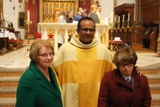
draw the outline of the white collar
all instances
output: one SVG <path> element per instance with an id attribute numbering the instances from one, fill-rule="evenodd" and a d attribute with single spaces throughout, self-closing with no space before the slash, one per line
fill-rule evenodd
<path id="1" fill-rule="evenodd" d="M 131 76 L 126 76 L 121 73 L 124 79 L 125 80 L 129 79 L 130 82 L 131 80 Z"/>

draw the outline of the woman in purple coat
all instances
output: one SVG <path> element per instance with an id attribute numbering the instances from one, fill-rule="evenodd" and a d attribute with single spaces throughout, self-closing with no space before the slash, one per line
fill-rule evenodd
<path id="1" fill-rule="evenodd" d="M 120 49 L 115 53 L 113 61 L 117 67 L 118 68 L 114 70 L 106 73 L 101 83 L 100 87 L 100 91 L 98 101 L 98 107 L 151 107 L 151 96 L 149 87 L 148 83 L 147 78 L 146 76 L 137 74 L 135 67 L 136 62 L 138 58 L 134 50 L 130 47 L 126 47 L 121 49 Z"/>

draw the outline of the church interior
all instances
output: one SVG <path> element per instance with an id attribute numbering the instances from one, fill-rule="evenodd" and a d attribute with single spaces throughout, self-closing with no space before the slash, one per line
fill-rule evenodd
<path id="1" fill-rule="evenodd" d="M 102 22 L 96 25 L 96 29 L 95 38 L 104 45 L 114 54 L 122 45 L 127 44 L 132 46 L 135 50 L 137 52 L 138 58 L 137 66 L 139 66 L 142 74 L 146 75 L 148 79 L 150 90 L 152 97 L 152 107 L 160 107 L 160 41 L 160 0 L 113 0 L 109 1 L 103 0 L 0 0 L 0 107 L 15 107 L 16 95 L 16 90 L 20 76 L 21 76 L 28 66 L 30 60 L 28 56 L 29 50 L 29 46 L 35 41 L 39 39 L 45 39 L 49 40 L 54 47 L 54 51 L 57 52 L 58 50 L 58 38 L 61 34 L 64 42 L 68 42 L 69 35 L 72 36 L 77 36 L 76 31 L 77 23 L 58 23 L 58 13 L 63 10 L 67 13 L 68 11 L 72 11 L 74 17 L 77 13 L 77 8 L 80 7 L 86 9 L 90 12 L 90 8 L 92 4 L 100 5 L 102 6 L 102 10 L 100 14 L 102 18 Z"/>

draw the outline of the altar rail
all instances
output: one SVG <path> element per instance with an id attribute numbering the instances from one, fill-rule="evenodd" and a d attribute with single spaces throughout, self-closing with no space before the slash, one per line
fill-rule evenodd
<path id="1" fill-rule="evenodd" d="M 76 31 L 77 27 L 77 24 L 75 23 L 38 23 L 38 33 L 39 31 L 42 35 L 41 39 L 47 39 L 45 40 L 49 39 L 49 35 L 52 34 L 53 34 L 54 46 L 54 51 L 57 52 L 58 48 L 58 36 L 62 35 L 61 36 L 63 37 L 64 41 L 64 43 L 68 42 L 69 35 L 73 36 L 77 35 Z M 107 48 L 108 46 L 108 26 L 104 24 L 96 24 L 96 29 L 95 36 L 99 42 L 104 43 L 102 44 L 106 45 Z"/>

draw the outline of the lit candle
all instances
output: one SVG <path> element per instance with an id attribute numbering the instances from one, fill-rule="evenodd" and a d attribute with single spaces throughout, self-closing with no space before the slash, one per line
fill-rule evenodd
<path id="1" fill-rule="evenodd" d="M 128 21 L 130 21 L 130 13 L 128 13 Z"/>
<path id="2" fill-rule="evenodd" d="M 28 23 L 30 20 L 30 13 L 28 9 Z"/>
<path id="3" fill-rule="evenodd" d="M 124 14 L 123 17 L 122 21 L 124 21 Z"/>

